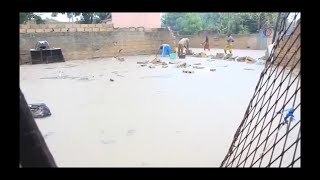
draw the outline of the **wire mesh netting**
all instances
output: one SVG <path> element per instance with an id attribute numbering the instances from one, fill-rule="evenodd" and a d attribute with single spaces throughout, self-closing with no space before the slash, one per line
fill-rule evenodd
<path id="1" fill-rule="evenodd" d="M 301 86 L 300 79 L 300 13 L 279 13 L 279 20 L 277 23 L 278 31 L 275 31 L 276 37 L 270 54 L 267 61 L 264 69 L 256 86 L 255 91 L 246 111 L 243 119 L 234 136 L 234 138 L 227 154 L 221 164 L 221 167 L 300 167 L 301 154 L 300 149 L 301 142 L 300 95 Z"/>

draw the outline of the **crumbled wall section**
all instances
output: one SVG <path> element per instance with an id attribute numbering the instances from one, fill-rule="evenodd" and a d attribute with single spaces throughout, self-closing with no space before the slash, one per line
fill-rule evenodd
<path id="1" fill-rule="evenodd" d="M 285 36 L 282 41 L 279 42 L 279 45 L 275 51 L 274 56 L 274 57 L 278 57 L 275 60 L 275 64 L 285 65 L 288 63 L 288 65 L 287 66 L 291 67 L 297 64 L 295 67 L 300 69 L 300 61 L 299 60 L 301 57 L 301 51 L 300 46 L 301 40 L 300 36 L 301 30 L 300 23 L 298 23 L 298 25 L 292 35 L 288 36 Z M 299 61 L 298 65 L 297 63 L 298 61 Z M 290 60 L 289 64 L 288 62 Z M 289 48 L 289 52 L 288 50 Z"/>
<path id="2" fill-rule="evenodd" d="M 122 56 L 131 55 L 154 54 L 157 52 L 161 44 L 169 44 L 173 47 L 173 38 L 170 32 L 167 28 L 145 28 L 141 27 L 137 28 L 113 28 L 112 24 L 47 24 L 43 25 L 20 25 L 20 59 L 21 63 L 30 62 L 30 55 L 29 50 L 33 48 L 37 41 L 44 40 L 48 41 L 51 48 L 52 47 L 61 48 L 66 61 L 67 60 L 90 59 L 117 56 L 120 49 L 122 49 L 121 54 Z"/>
<path id="3" fill-rule="evenodd" d="M 233 48 L 236 49 L 245 49 L 260 50 L 260 35 L 258 34 L 250 34 L 246 35 L 232 35 L 235 41 L 233 44 Z M 227 35 L 219 34 L 215 34 L 209 33 L 208 35 L 210 47 L 212 49 L 217 49 L 217 48 L 221 49 L 225 47 L 227 43 Z M 205 39 L 205 34 L 202 33 L 198 35 L 184 36 L 181 35 L 176 38 L 176 44 L 182 38 L 189 38 L 190 40 L 190 47 L 195 48 L 203 48 L 203 46 L 199 43 L 203 43 Z M 271 42 L 272 38 L 267 38 L 267 44 L 271 44 Z"/>

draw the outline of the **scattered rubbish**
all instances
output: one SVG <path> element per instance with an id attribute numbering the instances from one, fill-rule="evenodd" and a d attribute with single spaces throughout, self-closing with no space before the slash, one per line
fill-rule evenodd
<path id="1" fill-rule="evenodd" d="M 128 130 L 126 134 L 127 136 L 131 136 L 137 131 L 133 129 L 129 130 Z"/>
<path id="2" fill-rule="evenodd" d="M 207 59 L 207 61 L 216 61 L 213 59 Z"/>
<path id="3" fill-rule="evenodd" d="M 147 64 L 149 62 L 147 61 L 138 61 L 137 64 Z"/>
<path id="4" fill-rule="evenodd" d="M 187 63 L 185 62 L 179 62 L 176 66 L 176 68 L 178 68 L 185 67 L 183 68 L 187 67 Z"/>
<path id="5" fill-rule="evenodd" d="M 110 78 L 110 81 L 113 82 L 114 80 Z"/>
<path id="6" fill-rule="evenodd" d="M 185 73 L 189 73 L 190 74 L 195 72 L 192 70 L 184 70 L 181 72 Z"/>
<path id="7" fill-rule="evenodd" d="M 248 63 L 254 63 L 257 61 L 255 59 L 249 56 L 246 56 L 245 62 Z"/>
<path id="8" fill-rule="evenodd" d="M 244 68 L 244 70 L 256 70 L 254 69 L 248 68 Z"/>
<path id="9" fill-rule="evenodd" d="M 193 68 L 198 69 L 204 69 L 206 67 L 200 66 L 193 66 Z"/>
<path id="10" fill-rule="evenodd" d="M 223 59 L 225 55 L 224 53 L 216 53 L 216 59 Z"/>
<path id="11" fill-rule="evenodd" d="M 195 63 L 192 65 L 201 65 L 201 63 Z"/>
<path id="12" fill-rule="evenodd" d="M 256 63 L 258 65 L 264 65 L 266 61 L 264 60 L 259 58 Z"/>
<path id="13" fill-rule="evenodd" d="M 123 62 L 125 59 L 122 57 L 117 57 L 117 56 L 111 59 L 116 60 L 120 60 L 118 61 Z"/>
<path id="14" fill-rule="evenodd" d="M 142 64 L 139 66 L 143 67 L 147 66 L 147 64 Z"/>
<path id="15" fill-rule="evenodd" d="M 200 53 L 200 57 L 204 58 L 208 57 L 206 53 L 202 52 Z"/>
<path id="16" fill-rule="evenodd" d="M 104 140 L 99 141 L 104 144 L 112 144 L 116 142 L 115 140 L 106 140 L 108 141 Z"/>
<path id="17" fill-rule="evenodd" d="M 211 73 L 212 72 L 216 71 L 216 69 L 210 69 Z"/>
<path id="18" fill-rule="evenodd" d="M 167 63 L 166 62 L 162 62 L 162 65 L 167 65 Z"/>
<path id="19" fill-rule="evenodd" d="M 225 66 L 216 66 L 219 67 L 228 67 L 228 65 L 223 65 Z"/>
<path id="20" fill-rule="evenodd" d="M 155 65 L 153 64 L 151 64 L 147 67 L 151 68 L 155 68 Z"/>
<path id="21" fill-rule="evenodd" d="M 231 60 L 231 59 L 233 55 L 234 54 L 229 53 L 231 54 L 227 54 L 226 57 L 225 55 L 223 59 L 226 60 Z"/>
<path id="22" fill-rule="evenodd" d="M 29 104 L 29 107 L 31 111 L 34 118 L 42 118 L 46 117 L 51 116 L 51 113 L 49 109 L 46 105 L 47 104 L 41 103 L 36 103 L 34 104 Z"/>
<path id="23" fill-rule="evenodd" d="M 208 55 L 208 58 L 213 59 L 217 58 L 216 57 L 215 55 Z"/>
<path id="24" fill-rule="evenodd" d="M 167 65 L 162 65 L 162 68 L 167 68 L 169 66 Z"/>
<path id="25" fill-rule="evenodd" d="M 193 55 L 193 54 L 192 50 L 188 49 L 186 51 L 186 55 Z"/>
<path id="26" fill-rule="evenodd" d="M 157 64 L 161 63 L 161 60 L 157 58 L 156 58 L 152 60 L 148 63 Z"/>

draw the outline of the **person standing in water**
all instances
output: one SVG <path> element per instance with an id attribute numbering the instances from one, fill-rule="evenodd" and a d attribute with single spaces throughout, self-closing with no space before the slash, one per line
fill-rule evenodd
<path id="1" fill-rule="evenodd" d="M 227 44 L 224 49 L 225 54 L 227 54 L 227 50 L 228 51 L 232 54 L 233 46 L 232 47 L 232 42 L 234 42 L 234 40 L 232 36 L 230 35 L 232 34 L 228 34 L 227 40 Z"/>
<path id="2" fill-rule="evenodd" d="M 207 35 L 206 34 L 206 38 L 204 42 L 200 44 L 203 45 L 204 43 L 204 52 L 207 48 L 210 52 L 209 39 Z"/>

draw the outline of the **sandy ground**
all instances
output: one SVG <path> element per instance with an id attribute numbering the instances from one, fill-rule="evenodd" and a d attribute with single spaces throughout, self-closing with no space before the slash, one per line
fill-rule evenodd
<path id="1" fill-rule="evenodd" d="M 45 102 L 51 110 L 52 116 L 41 119 L 35 119 L 59 167 L 168 167 L 219 167 L 231 143 L 234 134 L 242 119 L 262 70 L 265 66 L 238 62 L 234 62 L 219 60 L 207 62 L 207 58 L 196 58 L 188 57 L 184 60 L 188 63 L 202 63 L 205 69 L 195 69 L 195 74 L 186 74 L 171 64 L 166 69 L 158 66 L 154 69 L 139 66 L 136 61 L 155 59 L 155 56 L 130 56 L 123 62 L 107 59 L 68 61 L 64 63 L 60 63 L 20 66 L 20 87 L 26 98 L 28 103 Z M 247 55 L 257 58 L 263 56 L 266 51 L 244 50 L 234 50 L 234 55 Z M 212 55 L 223 50 L 211 50 Z M 161 59 L 166 62 L 173 61 L 166 57 Z M 210 72 L 208 68 L 215 68 L 216 72 Z M 195 48 L 195 52 L 202 50 Z M 245 70 L 246 67 L 253 70 Z M 111 83 L 110 78 L 114 79 Z"/>

